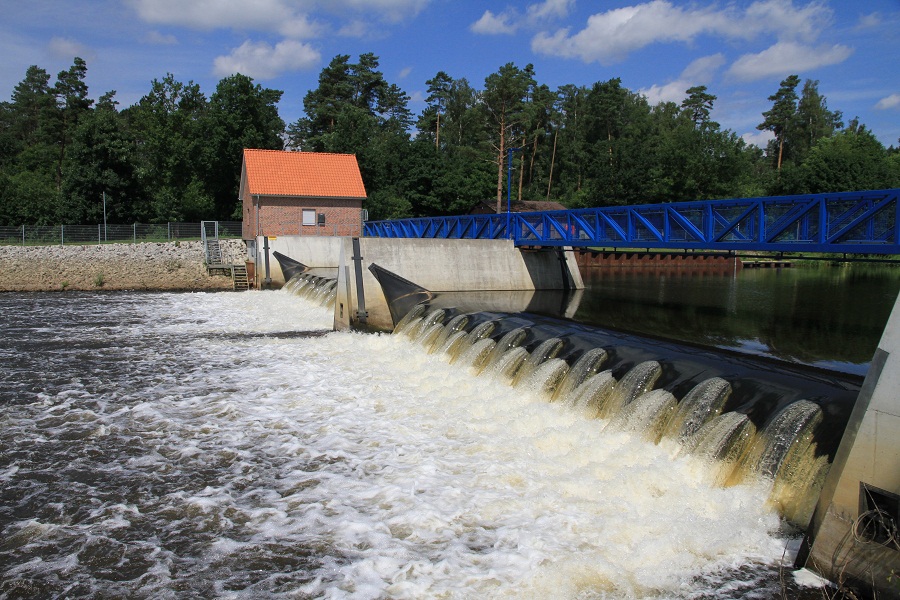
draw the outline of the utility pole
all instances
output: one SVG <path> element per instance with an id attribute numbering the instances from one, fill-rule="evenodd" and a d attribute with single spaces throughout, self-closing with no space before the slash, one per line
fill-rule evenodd
<path id="1" fill-rule="evenodd" d="M 513 239 L 511 228 L 511 184 L 512 162 L 512 152 L 521 150 L 521 148 L 507 148 L 508 154 L 508 174 L 507 193 L 508 197 L 506 226 L 508 239 Z"/>

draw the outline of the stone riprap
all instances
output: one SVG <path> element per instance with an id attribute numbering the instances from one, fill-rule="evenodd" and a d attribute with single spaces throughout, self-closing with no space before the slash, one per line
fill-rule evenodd
<path id="1" fill-rule="evenodd" d="M 232 289 L 231 276 L 208 275 L 201 241 L 180 241 L 163 243 L 110 244 L 74 246 L 0 246 L 0 291 L 127 290 L 211 290 Z M 243 240 L 219 240 L 226 262 L 243 262 L 246 254 Z"/>

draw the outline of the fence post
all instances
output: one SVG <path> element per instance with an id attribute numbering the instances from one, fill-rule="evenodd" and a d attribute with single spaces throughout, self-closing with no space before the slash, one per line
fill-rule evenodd
<path id="1" fill-rule="evenodd" d="M 136 223 L 134 223 L 133 226 L 133 243 L 136 244 Z"/>
<path id="2" fill-rule="evenodd" d="M 102 241 L 102 233 L 101 226 L 102 225 L 98 224 L 98 246 L 101 245 Z"/>
<path id="3" fill-rule="evenodd" d="M 64 238 L 64 225 L 61 225 L 61 244 L 63 247 L 65 243 Z"/>
<path id="4" fill-rule="evenodd" d="M 167 240 L 170 241 L 171 241 L 172 238 L 171 233 L 171 222 L 167 222 Z"/>
<path id="5" fill-rule="evenodd" d="M 22 228 L 22 245 L 25 246 L 25 241 L 26 237 L 25 230 L 25 225 L 23 225 Z"/>

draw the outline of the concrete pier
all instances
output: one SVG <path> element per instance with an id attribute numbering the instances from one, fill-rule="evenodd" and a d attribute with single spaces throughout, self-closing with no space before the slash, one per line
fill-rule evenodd
<path id="1" fill-rule="evenodd" d="M 798 557 L 798 566 L 806 566 L 839 585 L 874 590 L 879 598 L 900 598 L 900 541 L 897 534 L 900 523 L 900 298 L 898 298 L 873 359 L 824 486 L 803 547 Z"/>

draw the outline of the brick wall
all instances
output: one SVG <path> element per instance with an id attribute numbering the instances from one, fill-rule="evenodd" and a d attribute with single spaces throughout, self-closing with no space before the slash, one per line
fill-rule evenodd
<path id="1" fill-rule="evenodd" d="M 622 268 L 648 267 L 659 268 L 722 268 L 730 270 L 734 268 L 741 268 L 741 261 L 735 257 L 718 254 L 694 254 L 656 253 L 650 254 L 634 252 L 608 252 L 584 250 L 578 250 L 575 255 L 579 267 Z"/>
<path id="2" fill-rule="evenodd" d="M 291 235 L 332 236 L 361 236 L 361 220 L 362 200 L 351 199 L 263 197 L 259 199 L 259 212 L 254 201 L 244 198 L 243 239 L 254 239 L 257 234 L 267 236 Z M 314 211 L 313 225 L 303 225 L 304 209 Z M 319 224 L 319 215 L 324 215 L 324 224 Z"/>

